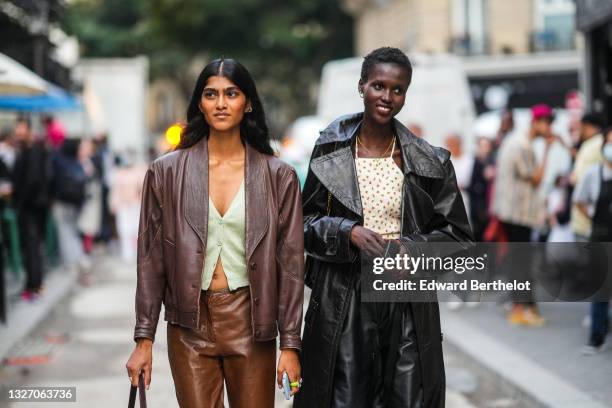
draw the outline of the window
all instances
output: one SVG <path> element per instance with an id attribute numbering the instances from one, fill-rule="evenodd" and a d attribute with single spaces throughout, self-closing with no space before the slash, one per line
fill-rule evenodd
<path id="1" fill-rule="evenodd" d="M 452 0 L 452 30 L 453 34 L 451 47 L 453 52 L 466 55 L 483 54 L 486 48 L 484 12 L 484 0 Z"/>

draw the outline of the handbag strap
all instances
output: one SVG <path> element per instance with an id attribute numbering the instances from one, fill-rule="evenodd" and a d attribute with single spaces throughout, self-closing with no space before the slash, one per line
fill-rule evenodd
<path id="1" fill-rule="evenodd" d="M 136 391 L 139 390 L 139 396 L 140 408 L 147 408 L 146 399 L 144 379 L 144 374 L 141 372 L 139 376 L 139 384 L 137 387 L 133 386 L 130 387 L 130 393 L 129 397 L 128 408 L 135 408 Z"/>

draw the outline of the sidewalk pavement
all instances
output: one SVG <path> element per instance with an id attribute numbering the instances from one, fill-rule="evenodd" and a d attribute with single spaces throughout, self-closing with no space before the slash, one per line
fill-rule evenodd
<path id="1" fill-rule="evenodd" d="M 59 286 L 50 280 L 47 285 L 46 300 L 42 298 L 39 304 L 19 306 L 24 313 L 32 312 L 36 308 L 47 308 L 47 314 L 38 318 L 38 325 L 5 354 L 9 357 L 17 348 L 44 343 L 46 339 L 62 339 L 52 349 L 51 359 L 46 363 L 28 367 L 0 366 L 0 384 L 17 386 L 57 386 L 76 387 L 77 403 L 45 403 L 44 407 L 78 407 L 95 408 L 125 406 L 128 400 L 129 388 L 125 364 L 134 346 L 132 335 L 134 320 L 135 266 L 124 264 L 112 256 L 99 256 L 94 260 L 95 268 L 91 285 L 84 288 L 73 282 L 72 290 L 61 300 L 61 295 L 53 296 Z M 152 382 L 147 397 L 149 408 L 170 408 L 177 407 L 173 383 L 167 358 L 166 325 L 161 317 L 154 346 Z M 476 407 L 464 395 L 452 387 L 464 388 L 473 382 L 471 373 L 466 371 L 462 358 L 449 349 L 446 354 L 449 388 L 447 392 L 447 408 L 471 408 Z M 0 401 L 0 407 L 39 408 L 41 403 L 9 403 Z M 275 407 L 290 407 L 291 403 L 284 400 L 281 392 L 277 390 Z M 29 317 L 19 311 L 20 315 L 14 315 L 12 322 L 16 323 Z M 57 301 L 53 306 L 51 300 Z"/>
<path id="2" fill-rule="evenodd" d="M 541 312 L 548 322 L 541 328 L 511 327 L 506 320 L 506 312 L 502 306 L 492 303 L 483 303 L 475 307 L 463 306 L 460 310 L 450 311 L 445 303 L 440 303 L 445 348 L 454 347 L 479 369 L 482 377 L 488 377 L 489 383 L 507 390 L 511 395 L 517 407 L 539 406 L 561 408 L 595 408 L 612 406 L 612 349 L 589 357 L 581 355 L 580 350 L 587 340 L 588 330 L 582 326 L 582 322 L 589 309 L 589 303 L 539 303 Z"/>
<path id="3" fill-rule="evenodd" d="M 45 290 L 44 295 L 38 300 L 34 302 L 26 302 L 19 300 L 10 299 L 7 305 L 7 321 L 5 325 L 0 325 L 0 362 L 4 359 L 11 348 L 24 338 L 44 320 L 56 304 L 69 294 L 75 284 L 76 274 L 64 270 L 54 269 L 45 276 Z M 21 283 L 11 282 L 8 286 L 11 290 L 8 297 L 18 297 L 22 286 Z"/>

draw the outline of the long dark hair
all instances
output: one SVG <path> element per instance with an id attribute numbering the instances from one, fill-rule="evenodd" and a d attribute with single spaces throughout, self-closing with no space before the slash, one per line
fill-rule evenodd
<path id="1" fill-rule="evenodd" d="M 212 76 L 221 76 L 229 79 L 244 93 L 252 108 L 252 112 L 245 114 L 240 125 L 240 132 L 243 143 L 247 143 L 261 153 L 272 155 L 273 151 L 270 145 L 270 139 L 265 117 L 265 113 L 254 82 L 248 70 L 236 60 L 221 58 L 212 61 L 204 67 L 197 80 L 187 111 L 187 123 L 184 129 L 177 149 L 183 149 L 191 147 L 204 138 L 209 136 L 210 127 L 199 108 L 202 94 L 208 80 Z"/>

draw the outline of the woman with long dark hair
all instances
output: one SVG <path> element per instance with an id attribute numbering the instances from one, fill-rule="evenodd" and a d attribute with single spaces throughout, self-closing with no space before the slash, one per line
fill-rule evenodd
<path id="1" fill-rule="evenodd" d="M 187 113 L 187 124 L 177 149 L 153 162 L 145 178 L 139 230 L 135 338 L 137 345 L 126 366 L 133 385 L 137 385 L 139 372 L 143 370 L 147 386 L 151 380 L 151 351 L 162 300 L 168 325 L 168 353 L 178 401 L 181 407 L 222 407 L 225 382 L 231 407 L 273 407 L 276 352 L 276 337 L 279 332 L 281 353 L 276 373 L 279 386 L 283 372 L 287 373 L 297 393 L 300 380 L 299 350 L 303 295 L 303 227 L 299 184 L 294 170 L 272 155 L 263 107 L 249 72 L 234 59 L 217 59 L 207 64 L 197 80 Z"/>
<path id="2" fill-rule="evenodd" d="M 445 241 L 455 243 L 459 249 L 464 241 L 471 241 L 471 231 L 448 152 L 416 137 L 394 118 L 403 107 L 412 76 L 412 66 L 406 55 L 398 49 L 385 47 L 373 51 L 365 57 L 358 86 L 364 105 L 364 112 L 339 118 L 323 131 L 315 146 L 303 192 L 305 246 L 307 253 L 306 282 L 312 289 L 304 330 L 304 346 L 301 355 L 304 378 L 303 386 L 295 401 L 295 408 L 444 407 L 445 383 L 438 304 L 433 302 L 387 303 L 361 303 L 360 253 L 381 254 L 391 241 L 408 246 L 417 243 Z"/>

